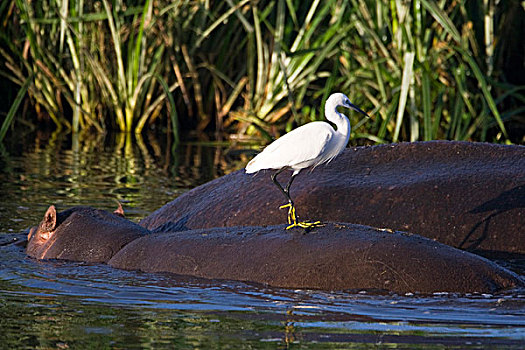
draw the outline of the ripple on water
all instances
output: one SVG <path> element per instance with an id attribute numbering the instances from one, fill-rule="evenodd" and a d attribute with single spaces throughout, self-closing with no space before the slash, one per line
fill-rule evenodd
<path id="1" fill-rule="evenodd" d="M 0 156 L 0 181 L 2 185 L 2 203 L 0 213 L 0 348 L 240 348 L 283 348 L 299 342 L 302 348 L 342 348 L 374 346 L 432 348 L 479 348 L 484 346 L 520 349 L 525 341 L 525 296 L 515 293 L 499 295 L 460 295 L 441 293 L 430 296 L 371 294 L 363 291 L 337 292 L 280 289 L 239 282 L 201 280 L 194 278 L 118 270 L 102 265 L 56 261 L 37 261 L 27 258 L 20 247 L 8 243 L 13 236 L 23 240 L 23 235 L 12 235 L 38 223 L 47 207 L 54 203 L 60 209 L 77 205 L 89 205 L 108 210 L 116 206 L 115 200 L 121 201 L 129 218 L 138 220 L 189 189 L 242 166 L 226 158 L 228 146 L 207 148 L 197 144 L 182 145 L 173 151 L 170 142 L 152 138 L 131 144 L 118 135 L 106 138 L 88 137 L 77 142 L 56 135 L 44 140 L 18 140 Z M 525 263 L 502 260 L 507 266 L 523 274 Z"/>
<path id="2" fill-rule="evenodd" d="M 106 265 L 56 261 L 37 261 L 25 257 L 21 248 L 11 245 L 0 248 L 3 256 L 0 272 L 1 294 L 9 315 L 20 311 L 21 318 L 10 320 L 23 328 L 27 321 L 25 317 L 37 310 L 37 314 L 52 314 L 53 323 L 62 318 L 79 318 L 95 326 L 86 327 L 83 331 L 86 338 L 104 335 L 114 337 L 116 332 L 123 332 L 117 321 L 124 317 L 136 317 L 165 322 L 178 320 L 195 331 L 195 327 L 207 334 L 218 332 L 215 336 L 226 337 L 230 340 L 239 338 L 268 343 L 285 342 L 288 330 L 295 335 L 294 341 L 309 345 L 321 342 L 328 344 L 344 342 L 375 343 L 380 339 L 387 343 L 444 344 L 448 346 L 476 346 L 490 344 L 513 348 L 525 339 L 525 297 L 521 295 L 462 295 L 443 293 L 430 296 L 412 295 L 377 295 L 365 293 L 328 292 L 307 290 L 289 290 L 237 282 L 203 280 L 166 274 L 153 274 L 113 269 Z M 43 318 L 40 323 L 52 322 Z"/>

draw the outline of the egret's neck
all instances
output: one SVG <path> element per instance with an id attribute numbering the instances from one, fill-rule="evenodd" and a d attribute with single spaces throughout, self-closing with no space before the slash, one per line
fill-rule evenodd
<path id="1" fill-rule="evenodd" d="M 347 117 L 343 114 L 337 111 L 336 105 L 326 103 L 328 104 L 325 107 L 325 115 L 326 119 L 335 124 L 338 133 L 345 137 L 346 140 L 348 140 L 350 134 L 351 128 L 350 123 Z"/>
<path id="2" fill-rule="evenodd" d="M 330 120 L 331 121 L 335 124 L 337 128 L 337 132 L 345 136 L 347 140 L 350 134 L 351 128 L 350 122 L 348 118 L 343 114 L 338 112 L 336 112 L 336 117 Z"/>

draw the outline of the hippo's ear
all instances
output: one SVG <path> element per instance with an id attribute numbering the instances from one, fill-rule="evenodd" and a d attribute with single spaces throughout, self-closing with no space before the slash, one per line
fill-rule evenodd
<path id="1" fill-rule="evenodd" d="M 44 218 L 40 226 L 42 232 L 50 232 L 54 230 L 56 226 L 57 215 L 56 212 L 54 205 L 51 205 L 47 210 L 44 216 Z"/>
<path id="2" fill-rule="evenodd" d="M 116 202 L 118 203 L 118 208 L 113 212 L 114 214 L 122 217 L 125 218 L 125 214 L 122 206 L 120 202 Z"/>
<path id="3" fill-rule="evenodd" d="M 30 229 L 27 237 L 28 241 L 31 240 L 31 239 L 38 230 L 38 227 L 31 227 Z"/>

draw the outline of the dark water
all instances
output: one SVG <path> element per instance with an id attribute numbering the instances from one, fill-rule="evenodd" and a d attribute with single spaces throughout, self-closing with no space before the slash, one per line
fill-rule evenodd
<path id="1" fill-rule="evenodd" d="M 200 280 L 164 274 L 149 274 L 112 269 L 108 266 L 56 261 L 37 261 L 26 258 L 22 246 L 4 243 L 23 237 L 23 231 L 38 222 L 51 203 L 63 209 L 76 205 L 89 205 L 113 211 L 117 200 L 122 202 L 128 216 L 136 221 L 191 188 L 241 167 L 246 158 L 238 145 L 207 146 L 201 143 L 184 144 L 173 150 L 169 141 L 152 137 L 136 140 L 122 136 L 86 137 L 76 140 L 52 134 L 43 138 L 29 137 L 23 142 L 14 138 L 7 142 L 0 157 L 0 244 L 0 300 L 0 348 L 76 349 L 81 348 L 232 348 L 417 348 L 432 349 L 455 348 L 525 348 L 525 295 L 461 295 L 439 294 L 432 296 L 404 295 L 371 295 L 364 293 L 329 292 L 277 289 L 237 282 Z M 522 268 L 513 261 L 503 261 L 517 272 Z"/>

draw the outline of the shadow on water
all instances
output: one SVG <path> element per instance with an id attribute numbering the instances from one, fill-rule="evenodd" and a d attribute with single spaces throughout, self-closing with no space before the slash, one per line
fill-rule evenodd
<path id="1" fill-rule="evenodd" d="M 128 216 L 136 221 L 187 190 L 241 167 L 246 160 L 242 148 L 233 149 L 228 145 L 208 145 L 201 143 L 184 143 L 175 149 L 169 140 L 150 135 L 136 139 L 129 135 L 83 136 L 76 140 L 59 133 L 21 140 L 8 140 L 1 156 L 0 180 L 3 200 L 0 209 L 0 348 L 269 348 L 308 348 L 312 349 L 370 347 L 465 348 L 495 347 L 520 349 L 525 339 L 525 296 L 515 293 L 499 295 L 372 295 L 360 292 L 330 292 L 280 289 L 240 282 L 204 280 L 166 274 L 153 274 L 119 270 L 103 265 L 55 261 L 36 261 L 25 257 L 22 244 L 12 244 L 24 240 L 23 230 L 39 221 L 49 204 L 58 205 L 61 210 L 77 205 L 88 205 L 113 211 L 117 200 L 123 202 Z"/>

